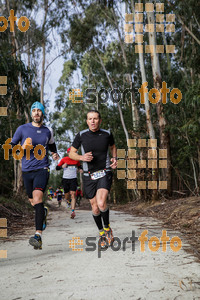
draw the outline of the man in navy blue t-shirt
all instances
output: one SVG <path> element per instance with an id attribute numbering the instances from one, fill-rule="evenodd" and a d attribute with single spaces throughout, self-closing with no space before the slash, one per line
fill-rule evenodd
<path id="1" fill-rule="evenodd" d="M 22 158 L 22 174 L 25 188 L 28 196 L 31 203 L 35 209 L 35 218 L 36 232 L 34 236 L 30 238 L 29 243 L 36 249 L 42 249 L 42 240 L 41 238 L 42 232 L 46 227 L 47 208 L 44 208 L 43 199 L 43 195 L 47 185 L 49 177 L 49 171 L 48 150 L 52 151 L 52 157 L 54 160 L 58 160 L 59 156 L 57 153 L 57 149 L 54 140 L 53 133 L 52 129 L 42 124 L 45 113 L 44 110 L 44 106 L 39 102 L 35 102 L 31 107 L 31 112 L 32 122 L 19 126 L 16 131 L 12 139 L 11 145 L 16 145 L 20 142 L 24 151 L 24 155 Z"/>

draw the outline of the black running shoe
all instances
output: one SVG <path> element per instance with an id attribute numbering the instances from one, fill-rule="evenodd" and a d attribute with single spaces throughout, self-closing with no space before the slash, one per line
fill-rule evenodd
<path id="1" fill-rule="evenodd" d="M 36 234 L 34 236 L 29 239 L 29 244 L 35 247 L 33 248 L 35 249 L 40 249 L 41 251 L 42 247 L 42 240 L 40 235 Z"/>

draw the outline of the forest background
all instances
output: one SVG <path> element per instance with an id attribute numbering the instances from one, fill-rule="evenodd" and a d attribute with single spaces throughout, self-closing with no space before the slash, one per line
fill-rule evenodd
<path id="1" fill-rule="evenodd" d="M 199 73 L 200 57 L 200 9 L 198 2 L 193 0 L 182 1 L 164 0 L 164 28 L 167 29 L 166 14 L 175 14 L 175 32 L 143 32 L 143 45 L 164 45 L 164 50 L 169 45 L 175 45 L 175 53 L 136 53 L 135 42 L 125 43 L 125 14 L 139 14 L 135 10 L 137 3 L 144 3 L 143 24 L 156 24 L 156 5 L 161 1 L 87 1 L 37 0 L 21 1 L 5 0 L 0 2 L 0 15 L 9 18 L 11 8 L 17 17 L 26 16 L 30 22 L 30 28 L 25 32 L 18 30 L 16 21 L 14 33 L 10 31 L 10 25 L 4 32 L 0 32 L 0 76 L 7 76 L 7 95 L 0 95 L 1 107 L 7 107 L 7 116 L 0 116 L 0 165 L 0 198 L 3 205 L 10 199 L 21 198 L 23 187 L 21 172 L 21 162 L 12 158 L 5 160 L 2 146 L 8 138 L 12 137 L 18 126 L 30 121 L 30 107 L 34 101 L 41 101 L 48 112 L 44 121 L 53 128 L 59 154 L 64 156 L 76 133 L 86 128 L 86 112 L 90 109 L 99 109 L 103 119 L 102 128 L 112 130 L 117 148 L 129 150 L 128 139 L 157 139 L 158 149 L 167 149 L 167 168 L 161 169 L 155 167 L 150 169 L 142 168 L 136 170 L 137 180 L 167 181 L 166 189 L 155 190 L 147 189 L 127 189 L 127 179 L 118 179 L 117 171 L 114 172 L 110 202 L 121 203 L 134 200 L 145 201 L 192 196 L 199 196 L 200 178 L 200 77 Z M 144 82 L 148 82 L 148 91 L 153 88 L 160 90 L 165 80 L 170 91 L 176 88 L 182 92 L 182 100 L 177 104 L 171 103 L 169 93 L 166 104 L 162 104 L 162 99 L 155 105 L 148 100 L 148 93 L 145 94 L 145 103 L 141 105 L 139 89 Z M 63 69 L 56 92 L 56 96 L 53 108 L 45 92 L 45 85 L 50 75 L 48 71 L 52 64 L 56 65 L 59 57 L 63 57 L 64 61 Z M 61 183 L 62 174 L 51 167 L 50 185 L 57 187 Z M 77 98 L 84 103 L 73 103 L 69 95 L 76 87 L 84 93 Z M 136 147 L 137 159 L 147 160 L 147 149 Z M 56 47 L 57 39 L 51 36 L 59 37 L 60 51 L 56 56 L 47 59 L 48 54 Z M 145 12 L 146 3 L 154 4 L 155 12 Z M 119 100 L 120 92 L 130 90 L 123 99 Z M 34 17 L 39 11 L 41 18 L 40 26 Z M 118 93 L 111 93 L 116 89 Z"/>

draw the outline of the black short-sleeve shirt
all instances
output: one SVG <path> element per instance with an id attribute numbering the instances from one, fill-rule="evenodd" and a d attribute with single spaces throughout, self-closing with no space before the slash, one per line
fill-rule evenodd
<path id="1" fill-rule="evenodd" d="M 88 129 L 87 129 L 78 133 L 75 138 L 72 144 L 73 147 L 77 149 L 81 147 L 82 156 L 83 155 L 88 152 L 92 152 L 93 157 L 94 157 L 92 161 L 90 162 L 83 162 L 83 171 L 86 172 L 94 172 L 99 170 L 108 169 L 110 168 L 109 147 L 114 145 L 114 139 L 112 134 L 109 130 L 99 129 L 98 131 L 94 132 Z"/>

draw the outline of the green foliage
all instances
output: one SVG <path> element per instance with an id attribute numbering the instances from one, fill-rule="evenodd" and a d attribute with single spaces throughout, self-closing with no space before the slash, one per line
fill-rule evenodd
<path id="1" fill-rule="evenodd" d="M 99 56 L 103 63 L 113 87 L 122 91 L 130 86 L 128 75 L 132 80 L 132 85 L 135 90 L 135 101 L 140 117 L 138 128 L 133 128 L 132 109 L 130 100 L 124 103 L 120 103 L 126 126 L 130 137 L 139 137 L 148 138 L 144 105 L 140 105 L 140 96 L 137 90 L 141 85 L 140 65 L 138 56 L 135 52 L 134 44 L 124 44 L 124 19 L 125 4 L 127 9 L 131 10 L 131 2 L 118 0 L 109 5 L 109 1 L 88 1 L 82 0 L 72 1 L 56 0 L 49 3 L 47 19 L 44 26 L 40 26 L 38 20 L 30 19 L 31 25 L 26 34 L 16 30 L 16 37 L 19 48 L 16 52 L 12 34 L 8 30 L 0 34 L 0 75 L 9 76 L 7 96 L 0 96 L 1 106 L 8 106 L 8 117 L 0 117 L 0 143 L 3 144 L 7 138 L 13 134 L 18 126 L 26 122 L 25 113 L 29 115 L 31 104 L 35 99 L 39 99 L 40 91 L 38 80 L 38 69 L 41 56 L 41 45 L 45 41 L 47 52 L 54 47 L 53 40 L 49 38 L 51 30 L 54 28 L 61 38 L 65 60 L 62 73 L 56 93 L 55 110 L 48 115 L 52 125 L 60 153 L 64 154 L 66 150 L 71 144 L 77 132 L 86 128 L 86 113 L 89 109 L 98 107 L 103 119 L 102 128 L 111 129 L 114 135 L 117 148 L 125 148 L 126 140 L 122 127 L 117 106 L 110 98 L 104 103 L 100 99 L 92 104 L 87 104 L 86 93 L 87 88 L 96 88 L 98 98 L 98 91 L 103 88 L 110 94 L 111 88 L 107 77 L 100 61 Z M 177 88 L 181 90 L 183 98 L 179 104 L 175 105 L 171 102 L 168 93 L 168 103 L 162 107 L 167 123 L 166 130 L 170 137 L 171 144 L 172 170 L 178 170 L 184 189 L 195 190 L 194 171 L 196 171 L 196 176 L 200 179 L 200 141 L 200 83 L 199 79 L 200 47 L 197 41 L 192 37 L 187 28 L 199 39 L 199 28 L 200 10 L 196 9 L 196 0 L 182 1 L 164 0 L 165 8 L 165 14 L 174 13 L 176 18 L 174 34 L 165 32 L 166 44 L 175 44 L 177 52 L 173 55 L 159 54 L 159 60 L 161 69 L 162 81 L 166 81 L 169 89 Z M 12 194 L 13 186 L 13 161 L 4 161 L 2 149 L 0 153 L 1 165 L 0 179 L 1 183 L 0 192 L 7 195 Z M 23 15 L 30 16 L 33 9 L 37 11 L 40 7 L 45 8 L 46 0 L 33 1 L 12 2 L 13 8 L 18 16 Z M 82 76 L 79 87 L 83 92 L 83 104 L 76 104 L 69 100 L 69 92 L 77 87 L 77 80 L 73 81 L 79 71 Z M 150 55 L 144 53 L 145 68 L 149 90 L 153 87 L 152 64 Z M 150 104 L 152 121 L 159 145 L 159 122 L 156 109 L 156 105 Z M 120 183 L 115 185 L 117 201 L 122 201 L 123 195 L 126 195 L 126 184 Z M 57 185 L 62 174 L 53 172 L 49 183 Z M 163 44 L 163 33 L 156 33 L 157 44 Z M 174 172 L 173 189 L 181 188 L 176 184 L 178 174 Z M 22 59 L 23 55 L 29 55 L 30 61 L 29 67 Z M 7 15 L 7 7 L 2 4 L 2 15 Z M 148 34 L 144 34 L 144 44 L 148 44 Z M 20 75 L 22 80 L 23 92 L 21 92 Z"/>
<path id="2" fill-rule="evenodd" d="M 57 188 L 61 186 L 62 186 L 62 176 L 63 172 L 62 170 L 58 171 L 54 170 L 52 171 L 51 171 L 49 180 L 48 185 L 49 188 L 50 186 L 54 188 L 53 189 L 55 192 Z"/>

